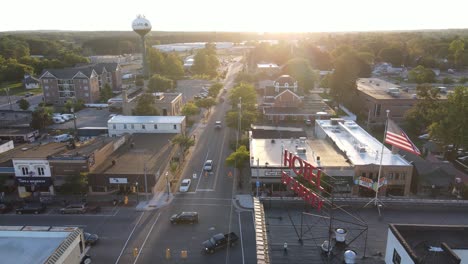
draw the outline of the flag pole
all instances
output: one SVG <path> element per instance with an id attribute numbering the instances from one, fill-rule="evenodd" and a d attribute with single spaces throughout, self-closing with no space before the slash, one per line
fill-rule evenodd
<path id="1" fill-rule="evenodd" d="M 374 198 L 376 207 L 377 206 L 378 200 L 378 196 L 380 179 L 382 171 L 382 166 L 384 150 L 385 146 L 384 145 L 385 140 L 388 126 L 388 122 L 389 114 L 390 110 L 386 110 L 386 119 L 385 128 L 382 145 L 381 151 L 381 155 L 379 169 L 377 181 L 377 185 L 375 199 Z"/>

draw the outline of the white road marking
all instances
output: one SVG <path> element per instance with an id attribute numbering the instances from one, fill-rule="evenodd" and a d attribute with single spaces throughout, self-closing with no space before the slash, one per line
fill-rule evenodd
<path id="1" fill-rule="evenodd" d="M 208 204 L 197 203 L 195 204 L 185 203 L 182 205 L 187 206 L 191 205 L 196 206 L 220 206 L 229 207 L 232 205 L 220 204 L 210 204 L 206 203 Z"/>
<path id="2" fill-rule="evenodd" d="M 219 169 L 221 168 L 220 164 L 222 164 L 221 161 L 222 155 L 219 155 L 218 164 L 216 172 L 215 181 L 213 186 L 213 190 L 217 188 L 216 187 L 219 175 Z M 224 150 L 225 140 L 227 136 L 227 133 L 224 133 L 222 139 L 221 152 L 220 154 L 222 154 L 223 150 Z"/>
<path id="3" fill-rule="evenodd" d="M 241 222 L 240 213 L 238 213 L 239 223 L 239 231 L 241 243 L 242 260 L 242 262 L 243 264 L 245 263 L 244 252 L 243 244 L 242 227 Z"/>
<path id="4" fill-rule="evenodd" d="M 199 191 L 202 192 L 203 191 L 207 192 L 214 191 L 214 189 L 198 189 L 195 191 Z"/>
<path id="5" fill-rule="evenodd" d="M 159 213 L 152 225 L 150 230 L 147 235 L 143 243 L 142 244 L 134 262 L 134 264 L 138 262 L 137 261 L 140 255 L 143 250 L 149 236 L 151 234 L 154 227 L 159 218 L 161 213 Z"/>
<path id="6" fill-rule="evenodd" d="M 203 197 L 205 198 L 196 197 L 186 198 L 176 197 L 173 199 L 180 199 L 180 200 L 184 199 L 195 200 L 193 199 L 206 200 L 221 200 L 230 201 L 233 199 L 223 198 L 211 198 L 205 197 L 207 198 Z"/>
<path id="7" fill-rule="evenodd" d="M 118 264 L 119 261 L 128 243 L 134 232 L 136 228 L 140 222 L 144 214 L 144 212 L 143 212 L 135 225 L 128 237 L 118 257 L 115 263 L 116 264 Z"/>

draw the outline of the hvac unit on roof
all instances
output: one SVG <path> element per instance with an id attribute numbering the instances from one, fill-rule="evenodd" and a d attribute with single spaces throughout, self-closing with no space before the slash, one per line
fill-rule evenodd
<path id="1" fill-rule="evenodd" d="M 366 148 L 361 146 L 361 147 L 358 148 L 359 153 L 366 153 Z"/>
<path id="2" fill-rule="evenodd" d="M 305 154 L 306 152 L 306 148 L 300 147 L 299 146 L 296 150 L 298 154 Z"/>

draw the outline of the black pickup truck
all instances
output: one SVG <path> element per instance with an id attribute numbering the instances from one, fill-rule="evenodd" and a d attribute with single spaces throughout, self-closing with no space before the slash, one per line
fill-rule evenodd
<path id="1" fill-rule="evenodd" d="M 238 239 L 239 239 L 237 235 L 233 232 L 226 234 L 220 233 L 213 236 L 208 240 L 204 241 L 202 244 L 204 248 L 203 251 L 210 254 L 214 253 L 217 249 L 223 248 L 229 245 L 230 246 L 234 246 Z"/>

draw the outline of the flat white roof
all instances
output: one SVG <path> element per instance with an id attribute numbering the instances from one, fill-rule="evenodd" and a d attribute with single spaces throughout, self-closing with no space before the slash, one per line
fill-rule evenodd
<path id="1" fill-rule="evenodd" d="M 133 124 L 131 123 L 139 124 L 143 123 L 147 124 L 151 123 L 158 124 L 168 123 L 169 124 L 179 124 L 183 122 L 185 118 L 185 116 L 129 116 L 117 115 L 119 116 L 115 116 L 108 120 L 108 124 Z"/>
<path id="2" fill-rule="evenodd" d="M 1 263 L 32 264 L 42 264 L 50 257 L 66 238 L 73 232 L 75 228 L 61 229 L 33 227 L 21 227 L 23 226 L 8 227 L 2 226 L 0 229 L 0 249 Z"/>
<path id="3" fill-rule="evenodd" d="M 320 126 L 326 134 L 336 145 L 340 150 L 344 152 L 353 165 L 380 164 L 380 160 L 382 147 L 382 143 L 369 134 L 353 121 L 338 122 L 338 125 L 332 125 L 332 120 L 316 120 L 316 125 Z M 411 165 L 403 158 L 397 154 L 392 154 L 388 148 L 384 147 L 384 151 L 382 163 L 384 165 L 406 166 Z"/>
<path id="4" fill-rule="evenodd" d="M 282 150 L 286 149 L 292 153 L 296 153 L 298 148 L 303 148 L 306 150 L 306 154 L 298 153 L 296 155 L 309 162 L 309 163 L 313 165 L 317 165 L 314 153 L 309 145 L 306 139 L 259 139 L 251 138 L 250 143 L 250 163 L 251 167 L 257 167 L 257 159 L 259 159 L 259 166 L 264 167 L 266 162 L 268 162 L 268 166 L 275 167 L 282 167 Z"/>
<path id="5" fill-rule="evenodd" d="M 279 66 L 277 64 L 273 63 L 258 63 L 257 66 L 257 68 L 279 68 Z"/>

